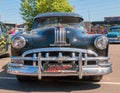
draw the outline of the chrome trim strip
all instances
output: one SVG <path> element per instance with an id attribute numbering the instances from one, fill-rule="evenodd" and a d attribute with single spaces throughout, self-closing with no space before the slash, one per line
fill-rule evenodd
<path id="1" fill-rule="evenodd" d="M 59 34 L 59 42 L 57 43 L 63 43 L 61 42 L 62 40 L 62 31 L 60 27 L 59 31 L 60 29 Z"/>
<path id="2" fill-rule="evenodd" d="M 87 61 L 85 60 L 90 61 L 106 61 L 110 59 L 109 57 L 87 57 L 87 59 L 83 58 L 82 57 L 82 61 Z M 38 59 L 39 58 L 34 59 L 33 57 L 11 57 L 12 60 L 29 60 L 27 61 L 32 60 L 33 60 L 37 61 Z M 42 56 L 41 60 L 44 61 L 58 61 L 59 60 L 58 57 L 57 57 L 43 58 Z M 67 57 L 62 57 L 62 60 L 67 61 L 78 61 L 78 57 L 73 58 Z"/>
<path id="3" fill-rule="evenodd" d="M 36 58 L 37 58 L 36 54 L 33 54 L 33 66 L 36 66 Z"/>
<path id="4" fill-rule="evenodd" d="M 108 40 L 118 40 L 118 37 L 108 37 Z"/>
<path id="5" fill-rule="evenodd" d="M 120 43 L 120 40 L 109 40 L 109 43 Z"/>
<path id="6" fill-rule="evenodd" d="M 55 28 L 55 33 L 54 31 L 55 35 L 55 42 L 53 43 L 57 43 L 58 41 L 58 30 L 59 29 Z"/>
<path id="7" fill-rule="evenodd" d="M 112 66 L 112 63 L 108 62 L 109 63 L 98 63 L 99 66 L 103 67 L 107 67 Z"/>
<path id="8" fill-rule="evenodd" d="M 78 62 L 79 66 L 78 64 L 79 68 L 78 74 L 80 75 L 78 75 L 80 80 L 81 78 L 82 80 L 82 53 L 79 53 L 79 58 Z"/>
<path id="9" fill-rule="evenodd" d="M 54 44 L 50 44 L 50 46 L 70 46 L 70 44 L 67 44 L 66 41 L 66 35 L 67 33 L 64 28 L 58 28 L 60 29 L 56 28 L 54 30 L 54 36 L 55 34 L 54 39 Z"/>
<path id="10" fill-rule="evenodd" d="M 12 67 L 14 66 L 9 63 L 8 64 L 8 68 L 7 72 L 11 74 L 18 75 L 34 76 L 38 76 L 38 67 L 36 66 L 26 66 L 18 68 L 19 67 Z M 112 72 L 112 67 L 111 66 L 103 67 L 99 66 L 95 66 L 91 65 L 93 66 L 83 66 L 82 69 L 82 76 L 86 76 L 97 75 L 103 75 L 108 74 Z M 46 73 L 42 72 L 41 74 L 41 78 L 43 76 L 76 76 L 80 75 L 76 72 L 74 72 L 70 71 L 69 73 L 64 71 L 65 72 L 50 73 Z"/>
<path id="11" fill-rule="evenodd" d="M 29 50 L 23 53 L 22 56 L 23 57 L 28 54 L 33 53 L 47 52 L 53 52 L 57 51 L 58 52 L 63 52 L 61 51 L 66 52 L 75 52 L 79 53 L 80 52 L 85 53 L 92 54 L 96 56 L 98 56 L 98 54 L 93 51 L 89 50 L 82 49 L 74 48 L 58 47 L 54 47 L 56 48 L 51 47 L 53 48 L 41 48 Z"/>
<path id="12" fill-rule="evenodd" d="M 17 64 L 9 62 L 8 64 L 12 67 L 24 67 L 26 65 L 21 64 Z"/>
<path id="13" fill-rule="evenodd" d="M 41 57 L 41 53 L 39 53 L 38 56 L 38 79 L 41 79 L 41 72 L 42 66 L 41 63 L 42 65 Z"/>
<path id="14" fill-rule="evenodd" d="M 85 54 L 85 65 L 87 65 L 87 61 L 88 57 L 87 59 L 87 54 Z"/>
<path id="15" fill-rule="evenodd" d="M 54 36 L 55 34 L 54 39 L 54 44 L 57 40 L 56 39 L 56 28 L 54 28 Z"/>

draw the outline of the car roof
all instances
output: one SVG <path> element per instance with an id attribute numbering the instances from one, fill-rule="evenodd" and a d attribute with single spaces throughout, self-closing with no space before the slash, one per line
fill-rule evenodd
<path id="1" fill-rule="evenodd" d="M 35 17 L 34 18 L 34 19 L 46 17 L 56 17 L 59 16 L 57 17 L 61 16 L 68 17 L 72 17 L 81 18 L 79 19 L 83 20 L 83 17 L 78 14 L 74 13 L 62 12 L 48 12 L 46 13 L 39 14 Z"/>

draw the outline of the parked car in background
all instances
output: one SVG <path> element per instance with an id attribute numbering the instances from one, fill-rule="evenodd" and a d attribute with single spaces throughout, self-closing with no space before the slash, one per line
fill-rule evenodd
<path id="1" fill-rule="evenodd" d="M 110 43 L 120 43 L 120 26 L 113 26 L 115 27 L 111 27 L 109 33 L 107 35 L 108 39 Z"/>
<path id="2" fill-rule="evenodd" d="M 81 79 L 85 76 L 89 77 L 89 79 L 95 81 L 99 81 L 101 80 L 103 75 L 108 74 L 112 72 L 111 63 L 107 60 L 109 60 L 108 53 L 108 47 L 109 45 L 108 40 L 105 36 L 97 34 L 93 34 L 91 35 L 87 34 L 85 28 L 83 24 L 83 19 L 80 15 L 73 13 L 54 12 L 50 13 L 46 13 L 38 15 L 34 18 L 33 27 L 30 33 L 31 34 L 22 34 L 22 33 L 16 36 L 16 35 L 12 37 L 12 42 L 11 52 L 12 54 L 11 61 L 8 65 L 8 73 L 16 75 L 18 81 L 23 81 L 28 80 L 32 77 L 38 77 L 39 80 L 43 77 L 49 77 L 47 76 L 55 77 L 74 76 L 78 76 L 80 80 Z"/>
<path id="3" fill-rule="evenodd" d="M 26 31 L 26 29 L 24 28 L 17 28 L 17 31 L 15 32 L 18 32 L 22 33 Z"/>
<path id="4" fill-rule="evenodd" d="M 1 21 L 0 23 L 0 56 L 8 54 L 8 50 L 9 42 L 9 35 L 5 26 Z"/>
<path id="5" fill-rule="evenodd" d="M 11 37 L 16 36 L 20 34 L 25 34 L 31 31 L 26 31 L 26 29 L 24 28 L 16 28 L 14 32 L 14 34 L 10 34 L 10 38 L 13 38 Z"/>

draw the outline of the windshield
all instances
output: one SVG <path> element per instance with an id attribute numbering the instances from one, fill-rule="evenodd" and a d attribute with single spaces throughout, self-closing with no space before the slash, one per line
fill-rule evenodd
<path id="1" fill-rule="evenodd" d="M 36 19 L 34 23 L 34 28 L 33 26 L 34 29 L 39 28 L 43 29 L 42 28 L 56 27 L 60 24 L 62 25 L 60 26 L 66 27 L 78 29 L 80 29 L 84 30 L 83 22 L 80 18 L 72 17 L 51 17 L 47 18 L 42 18 Z"/>
<path id="2" fill-rule="evenodd" d="M 120 28 L 112 28 L 111 27 L 110 32 L 120 32 Z"/>

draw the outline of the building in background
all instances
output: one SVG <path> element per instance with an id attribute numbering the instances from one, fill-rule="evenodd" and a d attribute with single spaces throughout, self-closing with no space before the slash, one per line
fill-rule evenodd
<path id="1" fill-rule="evenodd" d="M 8 31 L 8 32 L 14 28 L 15 32 L 18 32 L 20 30 L 22 33 L 22 30 L 26 30 L 27 28 L 25 23 L 21 24 L 8 23 L 4 23 Z"/>
<path id="2" fill-rule="evenodd" d="M 120 24 L 120 16 L 116 17 L 104 17 L 104 21 L 95 21 L 90 24 L 92 24 L 91 31 L 91 32 L 95 33 L 104 34 L 108 33 L 109 30 L 111 26 L 119 26 Z"/>
<path id="3" fill-rule="evenodd" d="M 11 23 L 4 23 L 7 29 L 8 30 L 9 30 L 16 27 L 17 24 Z"/>

